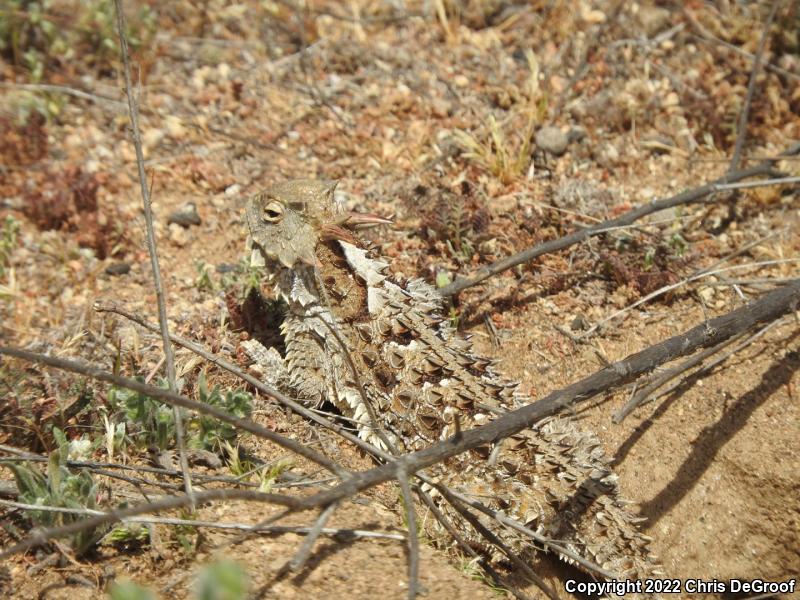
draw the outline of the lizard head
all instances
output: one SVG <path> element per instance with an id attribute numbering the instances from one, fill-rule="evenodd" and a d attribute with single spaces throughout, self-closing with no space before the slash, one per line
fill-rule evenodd
<path id="1" fill-rule="evenodd" d="M 248 200 L 246 210 L 246 216 L 252 242 L 265 257 L 290 269 L 299 263 L 314 265 L 316 261 L 315 251 L 318 243 L 325 240 L 338 239 L 354 243 L 358 241 L 354 234 L 345 227 L 392 222 L 375 215 L 346 212 L 335 200 L 334 193 L 336 182 L 309 180 L 296 180 L 276 184 Z"/>

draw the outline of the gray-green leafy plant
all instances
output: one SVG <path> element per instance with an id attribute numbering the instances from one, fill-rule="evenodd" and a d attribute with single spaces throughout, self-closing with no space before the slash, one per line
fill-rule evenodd
<path id="1" fill-rule="evenodd" d="M 129 436 L 144 446 L 155 446 L 163 450 L 173 445 L 175 437 L 175 423 L 172 408 L 140 392 L 115 387 L 109 394 L 109 402 L 114 409 L 122 411 L 127 424 L 126 428 Z M 187 436 L 187 445 L 192 448 L 211 449 L 217 448 L 221 442 L 235 439 L 237 432 L 233 426 L 206 415 L 193 415 L 187 418 L 186 426 Z M 227 391 L 223 392 L 216 386 L 209 391 L 204 375 L 198 379 L 198 389 L 199 401 L 217 407 L 238 418 L 247 418 L 252 411 L 252 396 L 241 390 Z M 164 389 L 168 387 L 166 380 L 159 380 L 158 385 Z M 179 381 L 178 390 L 183 386 L 183 381 Z"/>
<path id="2" fill-rule="evenodd" d="M 82 470 L 74 472 L 67 467 L 67 462 L 70 444 L 61 430 L 54 428 L 53 433 L 58 447 L 50 453 L 45 476 L 32 463 L 15 463 L 7 460 L 0 463 L 11 470 L 14 475 L 19 493 L 18 500 L 23 503 L 37 506 L 76 509 L 96 509 L 97 487 L 88 471 Z M 25 510 L 25 516 L 37 527 L 55 527 L 69 524 L 86 518 L 85 515 L 39 510 Z M 88 529 L 75 534 L 70 538 L 70 542 L 77 555 L 82 555 L 101 537 L 97 529 Z"/>

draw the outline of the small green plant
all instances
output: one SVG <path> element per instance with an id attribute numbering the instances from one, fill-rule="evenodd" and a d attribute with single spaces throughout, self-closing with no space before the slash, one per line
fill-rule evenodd
<path id="1" fill-rule="evenodd" d="M 239 288 L 238 294 L 241 302 L 247 297 L 251 290 L 259 290 L 262 282 L 265 277 L 265 267 L 263 262 L 254 261 L 249 257 L 241 259 L 237 265 L 223 273 L 221 278 L 220 287 L 224 290 L 229 290 L 235 288 Z"/>
<path id="2" fill-rule="evenodd" d="M 13 472 L 19 492 L 19 500 L 24 503 L 38 506 L 77 509 L 96 509 L 97 487 L 89 473 L 84 470 L 74 473 L 66 467 L 70 444 L 60 429 L 54 427 L 53 434 L 58 447 L 50 453 L 47 468 L 47 475 L 43 475 L 32 465 L 25 463 L 1 462 Z M 24 512 L 36 527 L 53 527 L 65 525 L 84 519 L 84 515 L 38 510 L 28 510 Z M 96 529 L 88 529 L 73 535 L 70 542 L 77 555 L 81 555 L 92 546 L 99 537 Z"/>
<path id="3" fill-rule="evenodd" d="M 205 415 L 199 415 L 195 418 L 190 420 L 187 427 L 188 441 L 188 446 L 207 449 L 218 448 L 223 441 L 229 441 L 236 438 L 236 430 L 234 426 L 228 423 L 224 423 L 212 417 Z M 250 394 L 241 390 L 227 391 L 223 394 L 216 386 L 209 392 L 204 376 L 201 375 L 198 381 L 199 400 L 204 403 L 221 409 L 235 417 L 244 418 L 248 417 L 252 411 L 252 398 Z"/>
<path id="4" fill-rule="evenodd" d="M 7 215 L 4 221 L 2 230 L 0 232 L 0 279 L 6 278 L 6 270 L 9 266 L 12 253 L 17 246 L 18 235 L 20 226 L 19 222 L 11 216 Z"/>
<path id="5" fill-rule="evenodd" d="M 69 2 L 50 0 L 6 0 L 0 7 L 0 54 L 6 57 L 13 64 L 26 70 L 30 81 L 35 83 L 44 80 L 49 70 L 79 56 L 88 58 L 92 67 L 106 70 L 117 62 L 119 53 L 113 0 L 85 0 Z M 156 15 L 148 4 L 141 2 L 136 12 L 129 14 L 127 36 L 130 46 L 134 52 L 147 45 L 155 33 Z"/>
<path id="6" fill-rule="evenodd" d="M 671 237 L 669 241 L 669 245 L 677 257 L 681 257 L 685 254 L 687 250 L 689 245 L 685 238 L 678 233 L 674 233 Z"/>
<path id="7" fill-rule="evenodd" d="M 247 573 L 239 563 L 229 560 L 224 560 L 209 565 L 203 569 L 199 575 L 195 595 L 195 600 L 244 600 L 248 595 L 249 587 Z"/>
<path id="8" fill-rule="evenodd" d="M 291 459 L 280 459 L 270 465 L 268 469 L 262 469 L 260 475 L 259 491 L 266 493 L 271 492 L 274 484 L 278 479 L 282 473 L 290 470 L 294 464 Z"/>
<path id="9" fill-rule="evenodd" d="M 109 393 L 108 400 L 114 410 L 123 411 L 126 426 L 121 435 L 128 435 L 143 446 L 154 445 L 163 450 L 173 445 L 175 437 L 175 422 L 172 408 L 140 392 L 114 387 Z M 222 441 L 235 439 L 237 431 L 233 426 L 206 415 L 190 415 L 186 421 L 187 445 L 193 448 L 210 449 L 217 448 Z M 240 390 L 221 392 L 218 387 L 208 390 L 204 376 L 200 376 L 198 383 L 199 401 L 217 407 L 238 418 L 247 418 L 252 410 L 252 397 L 246 392 Z M 166 380 L 160 379 L 157 386 L 168 389 Z M 178 389 L 183 388 L 183 380 L 178 381 Z M 117 435 L 117 424 L 114 435 Z"/>
<path id="10" fill-rule="evenodd" d="M 110 600 L 156 600 L 155 594 L 151 591 L 131 581 L 122 581 L 113 583 L 109 592 L 109 596 Z"/>
<path id="11" fill-rule="evenodd" d="M 103 538 L 101 543 L 104 545 L 125 546 L 140 546 L 150 541 L 150 531 L 148 527 L 140 523 L 133 522 L 119 525 L 115 527 L 107 534 Z"/>
<path id="12" fill-rule="evenodd" d="M 529 118 L 526 130 L 523 132 L 521 141 L 515 142 L 510 140 L 492 115 L 490 115 L 487 122 L 489 130 L 489 140 L 482 141 L 469 133 L 459 130 L 453 132 L 456 143 L 462 147 L 465 158 L 473 160 L 505 184 L 510 183 L 525 172 L 530 160 L 534 120 Z"/>
<path id="13" fill-rule="evenodd" d="M 195 281 L 195 287 L 201 291 L 214 291 L 214 284 L 211 275 L 211 269 L 209 264 L 201 260 L 195 260 L 195 267 L 197 274 Z"/>
<path id="14" fill-rule="evenodd" d="M 656 252 L 656 247 L 648 246 L 645 251 L 644 262 L 644 271 L 650 270 L 655 264 Z"/>
<path id="15" fill-rule="evenodd" d="M 174 439 L 175 431 L 175 424 L 172 408 L 150 397 L 143 393 L 121 388 L 112 388 L 108 396 L 109 402 L 113 408 L 123 410 L 126 422 L 132 426 L 129 431 L 132 438 L 140 442 L 145 446 L 155 445 L 160 449 L 167 449 Z M 160 379 L 157 385 L 165 390 L 169 387 L 166 380 Z M 179 390 L 183 384 L 181 380 L 178 385 Z M 139 377 L 137 380 L 144 382 L 143 378 Z"/>
<path id="16" fill-rule="evenodd" d="M 223 560 L 205 566 L 198 575 L 193 597 L 194 600 L 243 600 L 248 597 L 249 583 L 247 574 L 243 566 L 235 561 Z M 156 600 L 155 594 L 146 588 L 130 581 L 123 581 L 114 584 L 109 591 L 109 600 Z"/>

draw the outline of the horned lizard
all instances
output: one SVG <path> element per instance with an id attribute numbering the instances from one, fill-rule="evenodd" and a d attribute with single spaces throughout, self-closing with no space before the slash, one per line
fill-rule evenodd
<path id="1" fill-rule="evenodd" d="M 277 184 L 248 200 L 246 211 L 252 254 L 272 268 L 275 287 L 289 307 L 281 329 L 286 345 L 285 357 L 250 342 L 247 350 L 261 361 L 267 382 L 287 391 L 312 407 L 327 400 L 356 425 L 360 437 L 380 448 L 400 452 L 415 451 L 455 434 L 456 428 L 468 429 L 531 400 L 519 393 L 517 385 L 498 376 L 491 361 L 473 353 L 470 342 L 456 333 L 443 316 L 442 301 L 434 288 L 420 279 L 405 279 L 392 274 L 389 265 L 357 238 L 355 225 L 380 222 L 376 216 L 345 212 L 334 199 L 335 183 L 301 180 Z M 658 567 L 648 550 L 649 539 L 636 528 L 638 519 L 618 496 L 617 481 L 594 435 L 579 430 L 563 418 L 551 418 L 504 441 L 499 447 L 477 449 L 427 471 L 438 481 L 509 516 L 619 578 L 644 578 L 658 573 Z M 530 540 L 486 518 L 485 525 L 524 557 L 536 551 Z M 445 514 L 457 519 L 457 514 L 439 497 Z"/>

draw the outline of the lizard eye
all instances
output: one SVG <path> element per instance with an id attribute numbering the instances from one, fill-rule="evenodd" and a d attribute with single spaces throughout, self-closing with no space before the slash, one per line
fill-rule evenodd
<path id="1" fill-rule="evenodd" d="M 283 206 L 280 202 L 273 200 L 267 204 L 263 211 L 263 219 L 265 222 L 274 223 L 280 222 L 283 217 L 284 210 Z"/>

